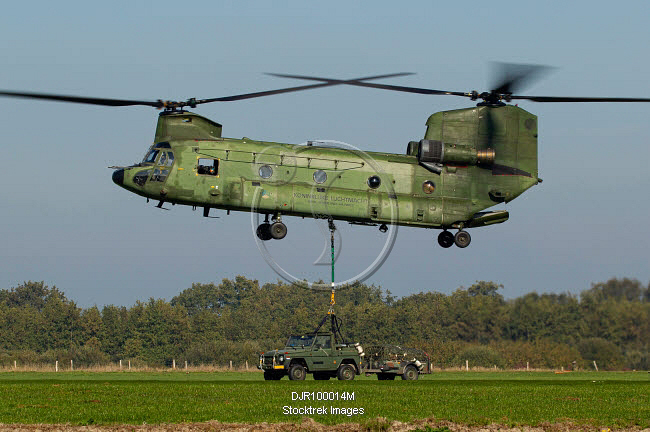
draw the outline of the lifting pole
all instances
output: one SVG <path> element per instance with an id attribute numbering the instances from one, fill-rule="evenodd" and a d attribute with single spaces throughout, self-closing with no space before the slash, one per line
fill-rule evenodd
<path id="1" fill-rule="evenodd" d="M 334 315 L 334 311 L 333 307 L 335 304 L 335 254 L 334 233 L 336 229 L 332 218 L 328 218 L 328 224 L 331 236 L 331 289 L 330 308 L 327 314 Z"/>
<path id="2" fill-rule="evenodd" d="M 331 277 L 332 275 L 331 287 L 330 306 L 327 314 L 323 319 L 314 332 L 315 335 L 325 323 L 329 316 L 331 324 L 331 330 L 334 335 L 336 343 L 345 343 L 340 328 L 341 322 L 336 316 L 334 311 L 335 299 L 335 271 L 334 267 L 335 261 L 335 252 L 334 233 L 336 229 L 333 219 L 329 218 L 328 224 L 331 235 Z"/>

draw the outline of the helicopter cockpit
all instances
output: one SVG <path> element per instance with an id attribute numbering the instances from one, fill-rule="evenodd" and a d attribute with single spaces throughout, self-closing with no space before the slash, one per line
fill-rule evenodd
<path id="1" fill-rule="evenodd" d="M 146 154 L 140 166 L 151 166 L 154 168 L 137 172 L 133 179 L 134 183 L 143 187 L 147 180 L 158 182 L 164 182 L 169 175 L 170 169 L 174 162 L 174 155 L 168 142 L 162 142 L 154 145 Z"/>

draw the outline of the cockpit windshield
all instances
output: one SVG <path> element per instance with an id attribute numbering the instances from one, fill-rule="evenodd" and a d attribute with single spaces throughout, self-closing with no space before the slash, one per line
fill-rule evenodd
<path id="1" fill-rule="evenodd" d="M 304 336 L 290 336 L 286 346 L 289 347 L 307 347 L 312 345 L 314 339 L 314 335 L 310 335 Z"/>
<path id="2" fill-rule="evenodd" d="M 153 149 L 146 155 L 143 161 L 145 163 L 154 163 L 159 153 L 159 150 Z"/>

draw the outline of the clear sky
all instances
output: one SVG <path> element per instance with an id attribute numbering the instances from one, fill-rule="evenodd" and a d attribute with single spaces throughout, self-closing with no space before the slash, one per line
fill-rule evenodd
<path id="1" fill-rule="evenodd" d="M 649 8 L 645 1 L 597 2 L 484 2 L 383 1 L 273 2 L 159 1 L 4 2 L 0 16 L 0 88 L 117 98 L 164 99 L 208 98 L 303 84 L 263 75 L 267 72 L 316 75 L 346 78 L 406 71 L 418 74 L 390 80 L 386 83 L 460 91 L 488 89 L 491 61 L 547 64 L 555 71 L 520 93 L 542 95 L 650 97 Z M 195 282 L 217 282 L 240 274 L 266 282 L 278 279 L 257 250 L 248 213 L 220 213 L 221 219 L 206 219 L 186 206 L 164 211 L 113 184 L 108 166 L 138 163 L 153 139 L 158 111 L 145 107 L 111 108 L 4 98 L 0 126 L 2 153 L 0 247 L 0 288 L 11 288 L 29 279 L 54 284 L 82 306 L 110 304 L 127 305 L 153 297 L 171 298 Z M 503 224 L 471 231 L 472 243 L 468 249 L 441 249 L 436 242 L 437 231 L 400 228 L 391 256 L 369 281 L 400 296 L 422 291 L 450 292 L 481 279 L 503 283 L 506 298 L 532 292 L 581 292 L 595 282 L 618 276 L 650 281 L 649 104 L 545 104 L 524 101 L 519 105 L 539 116 L 539 174 L 545 181 L 506 206 L 511 219 Z M 403 153 L 408 141 L 422 139 L 427 117 L 434 112 L 473 106 L 469 100 L 447 96 L 428 96 L 342 86 L 244 101 L 205 105 L 195 111 L 224 125 L 223 136 L 293 143 L 316 139 L 340 140 L 366 150 Z M 281 262 L 310 279 L 329 279 L 329 267 L 311 265 L 323 248 L 323 227 L 308 219 L 287 218 L 288 238 L 268 246 Z M 344 245 L 336 270 L 342 279 L 371 262 L 383 238 L 376 229 L 339 224 Z"/>

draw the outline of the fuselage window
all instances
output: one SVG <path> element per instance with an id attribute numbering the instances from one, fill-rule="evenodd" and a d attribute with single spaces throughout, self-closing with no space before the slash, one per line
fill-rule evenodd
<path id="1" fill-rule="evenodd" d="M 367 181 L 368 186 L 373 189 L 377 189 L 380 185 L 381 184 L 381 180 L 379 176 L 374 175 L 370 177 L 369 177 Z"/>
<path id="2" fill-rule="evenodd" d="M 259 174 L 261 178 L 267 179 L 271 177 L 273 173 L 273 170 L 271 166 L 267 165 L 262 165 L 259 169 Z"/>
<path id="3" fill-rule="evenodd" d="M 318 170 L 314 172 L 313 177 L 315 183 L 320 184 L 324 183 L 327 179 L 327 173 L 322 170 Z"/>
<path id="4" fill-rule="evenodd" d="M 422 186 L 424 193 L 429 194 L 433 193 L 435 190 L 435 184 L 431 181 L 428 180 L 424 182 Z"/>
<path id="5" fill-rule="evenodd" d="M 217 159 L 200 158 L 198 160 L 197 173 L 204 175 L 210 175 L 217 176 L 218 174 L 219 160 Z"/>

